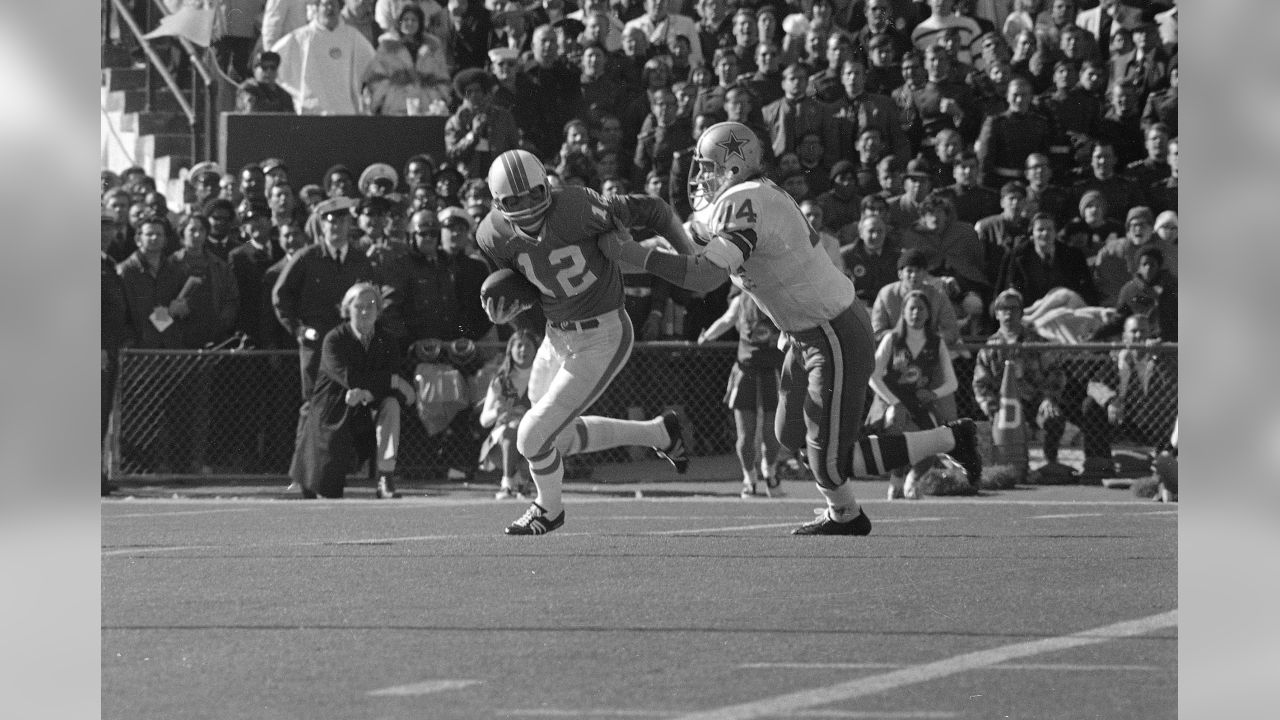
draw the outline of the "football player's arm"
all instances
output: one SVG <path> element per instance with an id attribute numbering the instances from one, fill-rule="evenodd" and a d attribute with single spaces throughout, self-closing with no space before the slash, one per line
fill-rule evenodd
<path id="1" fill-rule="evenodd" d="M 610 213 L 628 227 L 644 227 L 666 238 L 678 252 L 685 255 L 695 255 L 697 251 L 678 216 L 670 205 L 661 199 L 641 194 L 629 194 L 622 196 L 613 196 L 608 199 Z"/>
<path id="2" fill-rule="evenodd" d="M 597 243 L 602 253 L 608 258 L 616 262 L 629 263 L 680 287 L 698 292 L 707 292 L 718 287 L 728 279 L 727 267 L 716 264 L 706 254 L 690 255 L 680 255 L 649 248 L 635 242 L 626 228 L 620 224 L 616 229 L 600 234 Z"/>

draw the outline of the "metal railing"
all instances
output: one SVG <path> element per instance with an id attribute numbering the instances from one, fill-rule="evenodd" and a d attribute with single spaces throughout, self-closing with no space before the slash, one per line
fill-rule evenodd
<path id="1" fill-rule="evenodd" d="M 109 475 L 116 480 L 160 479 L 197 481 L 262 479 L 286 476 L 292 454 L 300 401 L 300 376 L 296 352 L 255 350 L 175 351 L 125 349 L 121 354 L 116 405 L 109 437 Z M 622 418 L 648 418 L 674 406 L 684 415 L 694 455 L 717 455 L 734 452 L 734 417 L 723 401 L 727 376 L 735 358 L 736 344 L 724 342 L 695 345 L 681 341 L 638 343 L 628 364 L 590 413 Z M 428 481 L 443 478 L 449 467 L 474 473 L 481 438 L 487 433 L 476 420 L 484 389 L 473 388 L 473 409 L 441 434 L 430 437 L 413 411 L 404 413 L 399 468 L 407 478 Z M 1084 399 L 1086 380 L 1123 345 L 1023 345 L 1021 352 L 1051 354 L 1070 385 L 1064 397 L 1077 404 Z M 954 364 L 959 384 L 956 401 L 960 416 L 984 418 L 973 397 L 972 380 L 975 357 L 982 345 L 965 344 Z M 1161 423 L 1177 417 L 1176 345 L 1153 348 L 1172 367 L 1173 385 L 1164 396 L 1152 398 L 1149 410 Z M 581 456 L 574 464 L 588 466 L 604 462 L 624 462 L 647 456 L 645 450 L 617 449 Z M 496 361 L 504 345 L 482 342 L 468 367 L 470 376 L 487 361 Z M 1138 441 L 1111 427 L 1079 428 L 1108 433 L 1115 441 Z"/>
<path id="2" fill-rule="evenodd" d="M 153 109 L 157 84 L 156 75 L 173 96 L 177 105 L 185 117 L 191 134 L 191 154 L 193 163 L 211 158 L 214 152 L 213 141 L 216 136 L 214 104 L 215 84 L 214 78 L 201 59 L 203 52 L 185 38 L 175 37 L 191 68 L 191 99 L 189 100 L 172 73 L 145 35 L 147 31 L 140 27 L 123 0 L 111 0 L 120 21 L 135 38 L 147 59 L 146 70 L 145 109 L 149 111 Z M 169 10 L 158 0 L 150 0 L 145 7 L 147 27 L 156 26 L 155 19 L 169 14 Z"/>

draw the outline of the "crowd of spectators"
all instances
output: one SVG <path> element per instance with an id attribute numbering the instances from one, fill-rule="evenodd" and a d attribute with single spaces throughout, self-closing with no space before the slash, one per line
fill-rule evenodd
<path id="1" fill-rule="evenodd" d="M 443 155 L 415 155 L 399 170 L 382 163 L 352 170 L 337 156 L 322 178 L 295 178 L 278 158 L 229 169 L 205 162 L 191 169 L 183 202 L 169 203 L 142 169 L 103 173 L 103 253 L 118 264 L 127 316 L 117 336 L 138 347 L 199 348 L 239 331 L 256 347 L 313 347 L 337 323 L 336 302 L 355 280 L 373 280 L 387 294 L 386 326 L 404 352 L 423 338 L 494 337 L 474 298 L 487 270 L 471 235 L 491 203 L 483 178 L 492 157 L 519 146 L 545 160 L 553 183 L 585 185 L 606 193 L 640 192 L 664 198 L 683 216 L 691 212 L 686 180 L 697 135 L 712 123 L 729 118 L 750 126 L 764 145 L 769 176 L 800 203 L 884 333 L 896 326 L 905 296 L 924 291 L 946 344 L 1005 332 L 992 303 L 1011 288 L 1024 308 L 1065 287 L 1084 305 L 1114 309 L 1082 339 L 1119 340 L 1127 318 L 1142 317 L 1149 337 L 1177 339 L 1178 44 L 1175 0 L 583 0 L 483 0 L 227 0 L 241 20 L 215 47 L 227 73 L 244 78 L 236 104 L 241 113 L 447 115 Z M 627 278 L 628 305 L 639 339 L 695 338 L 728 308 L 726 287 L 703 297 L 638 274 Z M 315 302 L 325 317 L 304 318 L 284 288 L 315 291 L 292 277 L 305 259 L 321 256 L 345 266 L 348 251 L 361 259 Z"/>

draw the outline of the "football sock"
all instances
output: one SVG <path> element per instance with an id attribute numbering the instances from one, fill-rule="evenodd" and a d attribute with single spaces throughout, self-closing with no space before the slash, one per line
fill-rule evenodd
<path id="1" fill-rule="evenodd" d="M 599 416 L 581 416 L 557 438 L 556 447 L 567 455 L 590 452 L 628 445 L 665 448 L 671 444 L 661 417 L 643 421 L 617 419 Z"/>
<path id="2" fill-rule="evenodd" d="M 545 509 L 549 518 L 555 518 L 563 511 L 562 490 L 564 468 L 561 453 L 555 447 L 545 454 L 529 460 L 533 480 L 537 488 L 536 502 Z"/>
<path id="3" fill-rule="evenodd" d="M 848 522 L 858 515 L 861 509 L 854 492 L 851 482 L 846 482 L 834 489 L 822 487 L 818 488 L 828 502 L 828 513 L 836 522 Z"/>
<path id="4" fill-rule="evenodd" d="M 955 447 L 954 436 L 950 428 L 942 427 L 929 430 L 910 432 L 898 435 L 870 435 L 861 439 L 854 448 L 852 463 L 852 476 L 859 477 L 879 475 L 891 470 L 911 465 L 939 453 L 946 453 Z"/>

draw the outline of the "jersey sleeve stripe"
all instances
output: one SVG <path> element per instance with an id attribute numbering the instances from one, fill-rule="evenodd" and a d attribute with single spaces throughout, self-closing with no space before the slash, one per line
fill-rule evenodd
<path id="1" fill-rule="evenodd" d="M 741 254 L 744 262 L 749 258 L 757 242 L 757 237 L 754 229 L 744 229 L 742 230 L 730 231 L 722 234 L 723 237 L 737 248 Z"/>

